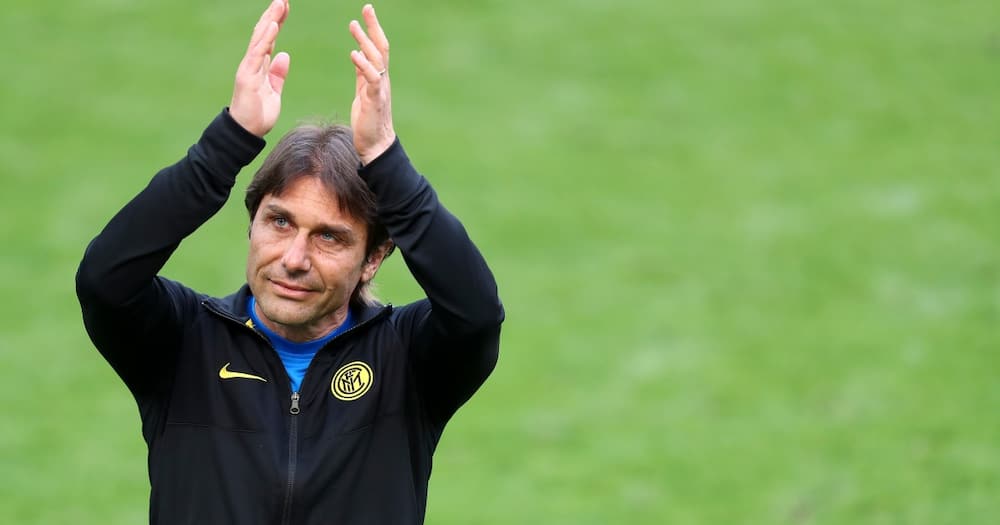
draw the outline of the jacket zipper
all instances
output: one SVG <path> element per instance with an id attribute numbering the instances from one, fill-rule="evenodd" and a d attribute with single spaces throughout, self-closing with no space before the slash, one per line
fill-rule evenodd
<path id="1" fill-rule="evenodd" d="M 282 524 L 287 524 L 291 523 L 291 512 L 297 462 L 297 429 L 298 415 L 300 412 L 299 402 L 300 396 L 298 392 L 291 393 L 291 403 L 289 413 L 291 414 L 289 432 L 288 480 L 283 510 Z"/>
<path id="2" fill-rule="evenodd" d="M 297 463 L 297 451 L 298 415 L 300 411 L 299 401 L 300 397 L 299 392 L 292 392 L 290 399 L 291 401 L 289 412 L 291 416 L 289 424 L 288 461 L 288 474 L 281 523 L 286 524 L 290 523 L 291 517 L 291 508 Z M 235 323 L 251 331 L 259 337 L 274 351 L 273 345 L 265 336 L 252 327 L 240 322 L 240 320 L 214 308 L 208 302 L 201 302 L 208 310 L 224 319 Z"/>

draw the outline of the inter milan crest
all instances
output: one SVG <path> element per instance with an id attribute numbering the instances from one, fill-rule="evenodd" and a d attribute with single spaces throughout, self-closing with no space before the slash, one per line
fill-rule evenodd
<path id="1" fill-rule="evenodd" d="M 374 378 L 371 368 L 366 363 L 359 361 L 355 361 L 343 366 L 334 374 L 331 386 L 331 390 L 334 396 L 339 399 L 345 401 L 351 401 L 359 398 L 365 394 L 370 388 L 373 382 Z"/>

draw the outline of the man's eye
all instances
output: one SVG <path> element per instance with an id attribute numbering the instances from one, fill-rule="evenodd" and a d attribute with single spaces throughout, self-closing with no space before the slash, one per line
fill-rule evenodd
<path id="1" fill-rule="evenodd" d="M 289 224 L 287 219 L 279 216 L 280 217 L 274 217 L 272 221 L 277 227 L 282 228 L 286 227 Z"/>
<path id="2" fill-rule="evenodd" d="M 320 234 L 320 238 L 325 242 L 334 242 L 338 241 L 338 239 L 336 235 L 332 233 L 328 232 L 325 232 Z"/>

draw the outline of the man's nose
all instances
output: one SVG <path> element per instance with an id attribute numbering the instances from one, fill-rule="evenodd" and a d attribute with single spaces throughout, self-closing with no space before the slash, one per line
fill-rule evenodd
<path id="1" fill-rule="evenodd" d="M 283 266 L 289 273 L 306 272 L 311 268 L 311 263 L 309 251 L 309 240 L 307 232 L 302 232 L 294 237 L 286 247 L 281 261 Z"/>

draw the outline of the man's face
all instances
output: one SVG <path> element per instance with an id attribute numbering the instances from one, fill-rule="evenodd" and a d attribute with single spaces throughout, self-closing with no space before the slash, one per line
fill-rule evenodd
<path id="1" fill-rule="evenodd" d="M 280 196 L 269 194 L 263 198 L 251 225 L 247 273 L 247 281 L 256 300 L 256 312 L 261 321 L 278 334 L 293 341 L 305 341 L 321 337 L 341 324 L 346 317 L 350 297 L 359 282 L 371 280 L 383 259 L 378 254 L 365 261 L 367 234 L 365 223 L 342 213 L 334 195 L 315 177 L 305 175 L 286 188 Z"/>

